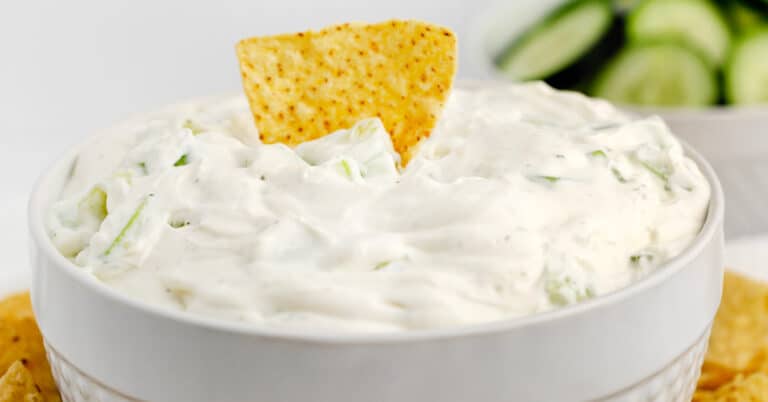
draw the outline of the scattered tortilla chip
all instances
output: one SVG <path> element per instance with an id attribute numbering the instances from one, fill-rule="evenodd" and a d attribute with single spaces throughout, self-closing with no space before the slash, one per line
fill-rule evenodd
<path id="1" fill-rule="evenodd" d="M 28 291 L 8 297 L 0 302 L 0 373 L 3 373 L 19 360 L 31 374 L 35 384 L 39 386 L 46 401 L 61 401 L 58 390 L 51 373 L 51 369 L 45 353 L 42 336 L 36 323 Z"/>
<path id="2" fill-rule="evenodd" d="M 715 319 L 709 344 L 709 348 L 705 360 L 705 366 L 714 367 L 735 373 L 752 371 L 756 369 L 763 359 L 762 353 L 768 337 L 768 285 L 755 281 L 734 273 L 728 272 L 725 276 L 722 302 Z"/>
<path id="3" fill-rule="evenodd" d="M 739 375 L 732 381 L 724 386 L 712 391 L 698 391 L 694 394 L 693 402 L 765 402 L 768 398 L 768 374 L 758 372 L 747 376 Z"/>
<path id="4" fill-rule="evenodd" d="M 44 402 L 44 398 L 39 388 L 34 382 L 31 374 L 27 368 L 23 365 L 21 361 L 16 361 L 0 379 L 0 402 Z"/>
<path id="5" fill-rule="evenodd" d="M 378 117 L 391 135 L 395 149 L 399 152 L 405 166 L 419 140 L 427 138 L 434 127 L 451 89 L 456 67 L 456 37 L 449 29 L 423 22 L 394 20 L 375 24 L 350 23 L 328 27 L 323 30 L 245 39 L 236 45 L 244 86 L 261 140 L 267 143 L 279 142 L 294 145 L 346 128 L 365 118 Z"/>
<path id="6" fill-rule="evenodd" d="M 714 366 L 705 364 L 702 368 L 701 375 L 698 380 L 697 388 L 701 390 L 711 390 L 716 389 L 730 382 L 737 374 L 737 373 L 727 369 L 718 366 Z"/>
<path id="7" fill-rule="evenodd" d="M 34 314 L 31 305 L 31 300 L 28 292 L 21 292 L 7 297 L 4 299 L 0 300 L 0 319 L 17 320 L 24 318 L 34 318 Z"/>

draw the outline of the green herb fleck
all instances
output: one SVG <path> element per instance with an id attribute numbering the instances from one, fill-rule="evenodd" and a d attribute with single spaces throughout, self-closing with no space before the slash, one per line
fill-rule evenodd
<path id="1" fill-rule="evenodd" d="M 175 167 L 187 165 L 188 161 L 187 156 L 187 154 L 183 154 L 174 164 L 173 166 Z"/>
<path id="2" fill-rule="evenodd" d="M 592 127 L 592 129 L 597 131 L 604 130 L 613 129 L 619 126 L 621 124 L 615 123 L 607 122 L 605 123 L 597 124 Z"/>
<path id="3" fill-rule="evenodd" d="M 169 224 L 171 227 L 176 229 L 188 226 L 190 225 L 190 222 L 188 221 L 170 221 Z"/>
<path id="4" fill-rule="evenodd" d="M 650 254 L 636 254 L 630 256 L 630 263 L 635 266 L 639 266 L 643 261 L 648 262 L 652 262 L 654 258 L 654 256 Z"/>
<path id="5" fill-rule="evenodd" d="M 378 263 L 377 263 L 374 268 L 375 271 L 380 270 L 388 266 L 393 261 L 382 261 Z"/>
<path id="6" fill-rule="evenodd" d="M 589 155 L 593 157 L 601 157 L 606 158 L 607 156 L 605 152 L 601 150 L 596 150 L 589 153 Z"/>
<path id="7" fill-rule="evenodd" d="M 621 173 L 617 168 L 612 168 L 611 171 L 616 179 L 621 183 L 627 183 L 628 181 Z"/>
<path id="8" fill-rule="evenodd" d="M 139 205 L 131 216 L 128 221 L 118 234 L 104 253 L 104 256 L 109 256 L 116 246 L 120 244 L 123 239 L 128 231 L 135 223 L 148 202 L 149 197 L 146 197 Z"/>
<path id="9" fill-rule="evenodd" d="M 141 161 L 143 162 L 139 162 L 138 165 L 144 175 L 146 175 L 148 174 L 148 170 L 145 162 Z"/>
<path id="10" fill-rule="evenodd" d="M 536 175 L 532 176 L 528 176 L 528 179 L 532 181 L 541 183 L 545 182 L 549 184 L 553 184 L 556 183 L 561 180 L 561 177 L 548 175 Z"/>
<path id="11" fill-rule="evenodd" d="M 535 181 L 545 181 L 552 184 L 556 183 L 561 180 L 561 178 L 556 176 L 542 175 L 540 176 L 534 176 L 532 179 Z"/>

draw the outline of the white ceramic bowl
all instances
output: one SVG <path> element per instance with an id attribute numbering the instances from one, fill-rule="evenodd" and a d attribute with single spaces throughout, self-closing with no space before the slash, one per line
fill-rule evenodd
<path id="1" fill-rule="evenodd" d="M 660 115 L 668 124 L 674 133 L 695 148 L 712 164 L 723 185 L 726 199 L 725 226 L 726 237 L 733 238 L 768 233 L 768 210 L 764 207 L 768 194 L 768 139 L 768 105 L 762 106 L 734 107 L 721 106 L 706 108 L 641 108 L 630 106 L 625 107 L 629 112 L 642 115 Z M 474 18 L 470 25 L 466 59 L 470 74 L 482 79 L 507 80 L 496 68 L 493 60 L 511 40 L 536 23 L 564 0 L 515 0 L 511 1 L 498 1 L 486 8 Z"/>
<path id="2" fill-rule="evenodd" d="M 57 381 L 66 401 L 122 401 L 131 400 L 204 402 L 217 401 L 294 402 L 425 402 L 511 401 L 522 402 L 594 401 L 631 402 L 688 402 L 695 386 L 712 321 L 720 300 L 723 262 L 723 195 L 713 169 L 695 152 L 688 150 L 712 186 L 712 198 L 704 227 L 693 244 L 681 254 L 645 278 L 620 291 L 550 312 L 512 320 L 452 329 L 390 334 L 301 334 L 193 316 L 148 305 L 107 288 L 59 254 L 47 237 L 43 221 L 50 205 L 56 199 L 77 153 L 76 148 L 51 167 L 38 182 L 29 205 L 29 223 L 32 235 L 33 303 Z M 125 129 L 123 124 L 103 134 L 110 135 Z"/>

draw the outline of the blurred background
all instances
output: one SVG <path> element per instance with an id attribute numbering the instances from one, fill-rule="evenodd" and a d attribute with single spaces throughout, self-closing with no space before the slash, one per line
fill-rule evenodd
<path id="1" fill-rule="evenodd" d="M 714 163 L 724 182 L 728 197 L 727 236 L 740 248 L 739 239 L 752 239 L 768 230 L 768 209 L 764 208 L 762 192 L 768 189 L 768 140 L 764 139 L 768 115 L 768 65 L 768 0 L 418 0 L 388 0 L 383 2 L 290 0 L 152 1 L 39 0 L 24 2 L 4 2 L 0 7 L 0 176 L 0 223 L 0 243 L 10 266 L 26 266 L 25 203 L 35 178 L 56 156 L 92 133 L 130 115 L 189 97 L 240 91 L 240 78 L 233 48 L 238 39 L 249 36 L 300 30 L 351 20 L 376 21 L 395 17 L 423 19 L 449 26 L 458 34 L 460 46 L 459 75 L 461 79 L 546 80 L 558 88 L 574 89 L 613 100 L 635 114 L 662 114 L 681 137 L 698 148 Z"/>

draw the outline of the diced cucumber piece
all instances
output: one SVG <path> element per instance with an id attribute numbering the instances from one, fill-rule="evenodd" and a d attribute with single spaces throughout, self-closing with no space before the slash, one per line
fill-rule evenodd
<path id="1" fill-rule="evenodd" d="M 352 171 L 348 161 L 342 159 L 340 163 L 345 174 L 348 178 L 352 178 Z"/>
<path id="2" fill-rule="evenodd" d="M 627 35 L 630 41 L 639 42 L 662 40 L 670 40 L 679 41 L 700 50 L 714 65 L 719 65 L 724 61 L 730 45 L 730 31 L 723 14 L 710 0 L 644 0 L 630 13 L 627 25 Z"/>
<path id="3" fill-rule="evenodd" d="M 718 90 L 716 72 L 698 53 L 680 44 L 668 42 L 652 42 L 628 47 L 613 59 L 598 76 L 592 87 L 591 94 L 615 102 L 627 104 L 665 106 L 704 106 L 714 104 L 718 98 Z"/>
<path id="4" fill-rule="evenodd" d="M 138 206 L 127 222 L 115 238 L 110 244 L 109 247 L 105 250 L 104 255 L 105 257 L 110 255 L 115 248 L 120 244 L 127 233 L 130 229 L 135 223 L 141 214 L 147 203 L 150 197 L 146 197 Z"/>
<path id="5" fill-rule="evenodd" d="M 203 133 L 205 130 L 205 128 L 197 123 L 190 119 L 186 119 L 182 124 L 182 127 L 191 131 L 193 135 L 197 135 Z"/>
<path id="6" fill-rule="evenodd" d="M 640 164 L 648 171 L 656 177 L 665 184 L 665 187 L 669 187 L 669 179 L 670 173 L 666 172 L 664 168 L 655 166 L 648 162 L 644 161 L 639 161 Z"/>
<path id="7" fill-rule="evenodd" d="M 628 181 L 628 179 L 622 174 L 620 170 L 614 167 L 614 168 L 611 169 L 611 171 L 615 178 L 621 183 L 627 183 Z"/>
<path id="8" fill-rule="evenodd" d="M 726 97 L 730 103 L 739 104 L 751 104 L 768 103 L 768 28 L 763 28 L 747 34 L 737 40 L 725 69 Z"/>
<path id="9" fill-rule="evenodd" d="M 595 63 L 606 58 L 606 53 L 611 54 L 619 47 L 622 40 L 621 29 L 616 32 L 610 32 L 615 23 L 612 2 L 608 0 L 571 0 L 553 11 L 540 22 L 511 43 L 496 59 L 496 64 L 501 72 L 510 79 L 518 81 L 545 80 L 555 87 L 564 88 L 577 84 L 595 70 Z"/>
<path id="10" fill-rule="evenodd" d="M 550 183 L 555 183 L 559 181 L 560 179 L 560 177 L 552 176 L 541 176 L 541 179 L 545 180 Z"/>
<path id="11" fill-rule="evenodd" d="M 581 288 L 569 277 L 562 278 L 555 278 L 547 279 L 544 286 L 550 302 L 554 305 L 559 306 L 564 306 L 575 302 L 579 302 L 590 299 L 595 297 L 595 291 L 589 286 Z"/>
<path id="12" fill-rule="evenodd" d="M 547 175 L 534 175 L 532 176 L 528 176 L 528 179 L 534 182 L 546 184 L 554 184 L 560 181 L 562 177 Z"/>
<path id="13" fill-rule="evenodd" d="M 374 271 L 377 271 L 382 269 L 386 267 L 391 264 L 392 261 L 390 260 L 386 260 L 388 261 L 382 261 L 378 263 L 374 266 Z"/>
<path id="14" fill-rule="evenodd" d="M 106 203 L 107 195 L 101 188 L 95 187 L 78 203 L 79 214 L 89 214 L 97 218 L 98 221 L 102 221 L 108 214 Z"/>
<path id="15" fill-rule="evenodd" d="M 607 157 L 606 153 L 602 150 L 596 150 L 589 153 L 589 156 L 594 157 L 596 157 L 607 158 Z"/>

